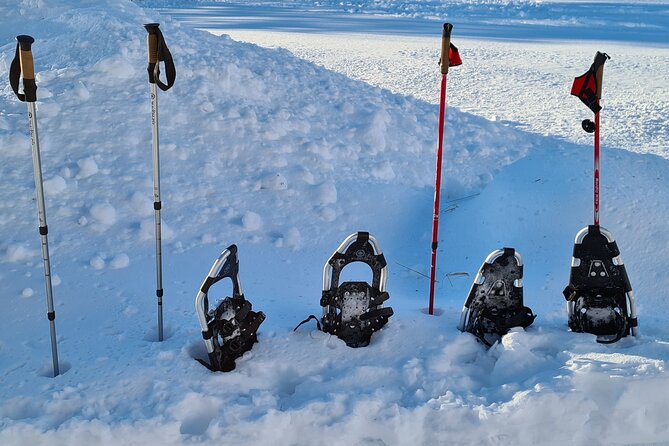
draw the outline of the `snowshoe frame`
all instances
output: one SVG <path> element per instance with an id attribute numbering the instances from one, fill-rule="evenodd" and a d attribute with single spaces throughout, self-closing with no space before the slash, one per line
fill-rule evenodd
<path id="1" fill-rule="evenodd" d="M 578 298 L 585 295 L 612 299 L 622 311 L 621 316 L 624 320 L 624 325 L 618 333 L 606 337 L 598 334 L 597 342 L 604 343 L 612 343 L 630 334 L 634 337 L 638 336 L 635 297 L 623 262 L 616 242 L 611 232 L 598 225 L 590 225 L 580 230 L 575 238 L 569 283 L 563 293 L 567 301 L 567 307 L 570 328 L 576 332 L 590 332 L 578 322 L 576 303 Z"/>
<path id="2" fill-rule="evenodd" d="M 323 290 L 320 304 L 323 308 L 322 330 L 339 337 L 352 348 L 367 346 L 373 333 L 386 324 L 393 311 L 391 307 L 384 307 L 384 302 L 390 298 L 386 291 L 387 277 L 387 263 L 376 238 L 367 232 L 358 232 L 350 235 L 343 241 L 325 264 L 323 270 Z M 366 263 L 372 270 L 372 285 L 365 282 L 345 282 L 340 284 L 339 280 L 342 269 L 349 264 L 356 262 Z"/>
<path id="3" fill-rule="evenodd" d="M 518 326 L 525 328 L 532 324 L 536 316 L 523 303 L 523 260 L 521 254 L 512 248 L 497 249 L 488 255 L 481 266 L 473 282 L 462 309 L 458 329 L 463 332 L 467 331 L 473 334 L 489 347 L 495 343 L 487 339 L 488 335 L 501 338 L 510 328 Z M 508 262 L 514 260 L 517 268 L 510 273 L 517 277 L 511 279 L 503 278 L 493 281 L 487 279 L 486 273 L 492 274 L 491 270 L 500 264 L 499 268 L 503 267 L 503 262 Z M 503 287 L 500 291 L 507 302 L 499 308 L 487 308 L 485 304 L 488 297 L 494 293 L 493 287 L 501 283 Z M 482 326 L 479 319 L 486 319 L 486 327 Z"/>
<path id="4" fill-rule="evenodd" d="M 239 276 L 239 261 L 237 255 L 237 247 L 233 244 L 224 250 L 213 264 L 195 299 L 195 307 L 202 330 L 202 335 L 206 346 L 210 364 L 198 359 L 199 362 L 212 371 L 229 371 L 235 368 L 235 360 L 249 350 L 257 340 L 256 333 L 260 325 L 265 319 L 264 313 L 252 311 L 252 305 L 244 296 Z M 232 297 L 226 297 L 214 310 L 209 310 L 208 293 L 211 286 L 224 278 L 231 278 L 233 290 Z"/>

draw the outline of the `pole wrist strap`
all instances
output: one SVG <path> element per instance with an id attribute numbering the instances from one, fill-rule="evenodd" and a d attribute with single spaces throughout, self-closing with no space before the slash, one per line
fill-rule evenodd
<path id="1" fill-rule="evenodd" d="M 162 91 L 168 91 L 174 84 L 176 76 L 176 71 L 172 56 L 166 44 L 162 33 L 160 29 L 156 28 L 158 62 L 153 67 L 152 73 L 154 81 Z M 167 85 L 160 80 L 160 70 L 159 68 L 160 62 L 164 62 L 167 81 Z"/>

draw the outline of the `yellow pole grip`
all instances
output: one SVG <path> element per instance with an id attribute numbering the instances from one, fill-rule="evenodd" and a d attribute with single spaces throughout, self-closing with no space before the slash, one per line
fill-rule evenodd
<path id="1" fill-rule="evenodd" d="M 35 74 L 33 58 L 31 50 L 25 51 L 19 48 L 19 56 L 22 75 L 24 80 L 35 80 Z"/>
<path id="2" fill-rule="evenodd" d="M 26 35 L 20 35 L 16 37 L 18 43 L 20 64 L 22 76 L 24 80 L 34 80 L 35 78 L 33 57 L 32 55 L 31 48 L 34 41 L 33 37 Z"/>

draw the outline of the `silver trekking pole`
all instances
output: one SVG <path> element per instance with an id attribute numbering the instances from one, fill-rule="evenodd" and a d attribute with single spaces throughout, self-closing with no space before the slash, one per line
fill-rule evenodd
<path id="1" fill-rule="evenodd" d="M 144 25 L 148 33 L 148 64 L 147 68 L 150 86 L 151 105 L 152 141 L 153 173 L 154 189 L 155 232 L 156 240 L 156 292 L 158 308 L 158 340 L 163 342 L 163 302 L 161 228 L 161 214 L 162 204 L 160 194 L 160 169 L 159 148 L 157 87 L 164 91 L 172 87 L 176 74 L 171 55 L 165 43 L 157 22 Z M 160 61 L 164 61 L 167 75 L 167 85 L 161 82 L 159 78 L 160 73 L 159 68 Z"/>
<path id="2" fill-rule="evenodd" d="M 35 105 L 36 99 L 36 88 L 33 59 L 31 47 L 35 40 L 30 36 L 20 35 L 16 37 L 17 43 L 16 54 L 10 68 L 10 84 L 19 100 L 27 103 L 28 108 L 29 126 L 32 150 L 32 154 L 38 211 L 39 231 L 40 235 L 45 277 L 45 285 L 48 311 L 47 315 L 50 325 L 50 332 L 54 377 L 59 376 L 59 366 L 55 325 L 55 313 L 53 303 L 51 273 L 48 244 L 48 229 L 46 218 L 43 184 Z M 23 93 L 18 93 L 19 77 L 23 77 Z"/>

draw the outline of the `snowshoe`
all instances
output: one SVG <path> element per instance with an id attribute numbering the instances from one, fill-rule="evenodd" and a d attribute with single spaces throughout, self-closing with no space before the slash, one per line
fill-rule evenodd
<path id="1" fill-rule="evenodd" d="M 294 329 L 315 318 L 319 330 L 338 336 L 350 347 L 354 348 L 367 346 L 373 333 L 382 328 L 393 314 L 393 308 L 384 307 L 384 302 L 390 298 L 386 291 L 387 263 L 375 237 L 366 232 L 358 232 L 347 237 L 327 261 L 323 271 L 323 289 L 320 303 L 323 309 L 323 315 L 320 321 L 313 314 Z M 373 273 L 371 285 L 366 282 L 346 282 L 339 284 L 339 278 L 343 268 L 352 262 L 361 262 L 369 265 Z"/>
<path id="2" fill-rule="evenodd" d="M 598 343 L 613 343 L 630 334 L 637 336 L 636 304 L 630 282 L 618 248 L 611 232 L 597 225 L 591 225 L 579 231 L 575 240 L 569 284 L 563 293 L 566 298 L 569 318 L 568 323 L 570 329 L 575 332 L 584 332 L 596 335 Z"/>
<path id="3" fill-rule="evenodd" d="M 475 278 L 463 307 L 458 327 L 460 331 L 472 333 L 489 348 L 508 332 L 510 328 L 519 326 L 525 328 L 531 325 L 536 317 L 530 308 L 523 305 L 523 262 L 520 253 L 511 248 L 504 248 L 492 252 L 485 260 Z"/>
<path id="4" fill-rule="evenodd" d="M 202 335 L 208 352 L 209 364 L 202 360 L 197 360 L 211 371 L 232 371 L 235 367 L 235 360 L 251 349 L 253 345 L 257 340 L 256 332 L 265 318 L 264 313 L 252 311 L 252 304 L 243 296 L 239 275 L 239 263 L 237 255 L 237 247 L 233 244 L 224 250 L 214 263 L 208 275 L 205 279 L 195 299 L 195 306 L 202 330 Z M 227 297 L 220 301 L 214 309 L 209 309 L 208 294 L 210 287 L 224 278 L 230 278 L 233 286 L 232 297 Z"/>

